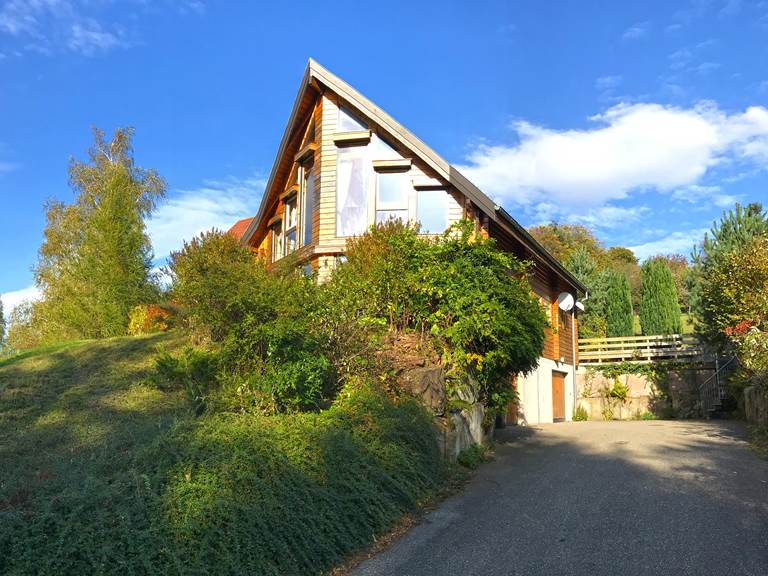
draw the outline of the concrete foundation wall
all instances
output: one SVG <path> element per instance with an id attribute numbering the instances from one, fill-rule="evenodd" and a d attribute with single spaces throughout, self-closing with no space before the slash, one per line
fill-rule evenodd
<path id="1" fill-rule="evenodd" d="M 565 374 L 565 417 L 566 421 L 572 420 L 575 394 L 574 366 L 543 358 L 542 357 L 536 370 L 524 377 L 518 378 L 518 393 L 519 397 L 518 418 L 518 425 L 530 425 L 553 422 L 552 381 L 552 372 L 557 371 Z"/>

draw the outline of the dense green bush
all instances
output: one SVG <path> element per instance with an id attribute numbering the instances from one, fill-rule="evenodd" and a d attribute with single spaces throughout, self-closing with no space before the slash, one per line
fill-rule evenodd
<path id="1" fill-rule="evenodd" d="M 315 575 L 343 560 L 346 555 L 366 546 L 441 485 L 445 472 L 429 414 L 413 400 L 392 400 L 369 385 L 345 388 L 335 406 L 320 413 L 270 416 L 222 413 L 184 421 L 157 439 L 153 446 L 139 446 L 110 461 L 121 466 L 61 488 L 56 477 L 40 483 L 37 490 L 18 502 L 0 500 L 0 573 L 12 575 L 41 574 L 208 574 Z"/>
<path id="2" fill-rule="evenodd" d="M 473 444 L 460 452 L 457 456 L 457 463 L 462 466 L 471 470 L 477 469 L 481 464 L 489 459 L 488 450 L 485 446 L 478 444 Z"/>
<path id="3" fill-rule="evenodd" d="M 175 357 L 166 351 L 162 351 L 155 357 L 155 370 L 154 379 L 157 386 L 163 390 L 184 390 L 191 405 L 198 414 L 202 413 L 207 406 L 211 393 L 216 389 L 219 366 L 219 360 L 216 355 L 196 348 L 188 347 L 179 355 Z"/>
<path id="4" fill-rule="evenodd" d="M 189 323 L 197 335 L 220 353 L 220 372 L 216 380 L 223 385 L 216 397 L 217 408 L 243 411 L 288 412 L 316 409 L 332 401 L 337 385 L 332 363 L 325 354 L 327 338 L 314 320 L 320 307 L 318 288 L 311 279 L 287 267 L 269 270 L 263 260 L 255 256 L 230 235 L 213 231 L 205 233 L 185 244 L 181 251 L 173 254 L 168 269 L 174 280 L 172 295 L 185 312 Z"/>
<path id="5" fill-rule="evenodd" d="M 465 221 L 455 226 L 439 239 L 429 240 L 419 237 L 417 229 L 398 222 L 389 222 L 375 227 L 367 234 L 348 242 L 346 263 L 335 272 L 331 281 L 324 289 L 329 309 L 357 324 L 376 327 L 387 326 L 394 330 L 413 330 L 433 337 L 442 353 L 442 360 L 452 380 L 466 384 L 468 375 L 479 387 L 477 392 L 480 399 L 493 407 L 495 398 L 500 405 L 507 400 L 511 375 L 532 370 L 536 366 L 543 347 L 546 318 L 527 281 L 528 265 L 497 249 L 493 240 L 478 237 L 471 222 Z"/>

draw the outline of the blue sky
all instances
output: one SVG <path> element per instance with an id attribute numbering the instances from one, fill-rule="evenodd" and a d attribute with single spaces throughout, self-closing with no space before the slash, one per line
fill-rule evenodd
<path id="1" fill-rule="evenodd" d="M 721 211 L 736 201 L 768 201 L 768 1 L 706 0 L 677 2 L 386 2 L 275 3 L 174 0 L 0 0 L 0 288 L 6 307 L 31 294 L 32 267 L 42 236 L 45 198 L 72 199 L 66 173 L 69 156 L 83 158 L 91 139 L 90 127 L 134 126 L 138 164 L 158 169 L 169 183 L 169 197 L 148 227 L 160 260 L 184 238 L 254 213 L 308 57 L 312 57 L 363 92 L 470 177 L 526 225 L 554 220 L 591 225 L 606 244 L 632 246 L 641 258 L 659 252 L 687 252 Z"/>

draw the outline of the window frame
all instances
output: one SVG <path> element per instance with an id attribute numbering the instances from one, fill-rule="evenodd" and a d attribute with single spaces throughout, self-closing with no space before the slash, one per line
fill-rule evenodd
<path id="1" fill-rule="evenodd" d="M 299 230 L 300 246 L 304 246 L 312 244 L 314 237 L 314 213 L 316 202 L 316 176 L 314 162 L 312 159 L 300 164 L 299 176 L 300 186 L 300 198 L 298 219 L 300 223 Z M 307 228 L 309 231 L 309 238 L 306 237 Z M 311 187 L 307 184 L 311 181 Z M 311 199 L 311 205 L 307 202 Z"/>
<path id="2" fill-rule="evenodd" d="M 419 209 L 420 201 L 420 195 L 425 194 L 441 192 L 444 196 L 445 200 L 444 213 L 444 220 L 445 224 L 444 229 L 438 232 L 432 231 L 420 231 L 420 234 L 433 236 L 443 234 L 450 224 L 450 192 L 444 187 L 439 188 L 435 187 L 433 188 L 415 189 L 415 202 L 414 221 L 422 225 L 422 221 L 420 217 Z"/>
<path id="3" fill-rule="evenodd" d="M 272 233 L 271 254 L 271 259 L 273 263 L 283 257 L 283 223 L 282 218 L 272 224 L 271 229 Z"/>
<path id="4" fill-rule="evenodd" d="M 375 224 L 383 223 L 390 219 L 391 216 L 383 220 L 379 220 L 379 214 L 396 212 L 405 214 L 405 219 L 401 218 L 405 225 L 412 220 L 412 201 L 413 189 L 409 175 L 409 170 L 398 166 L 396 169 L 384 168 L 373 163 L 374 167 L 375 181 L 372 193 L 372 222 Z M 395 176 L 400 180 L 402 191 L 402 200 L 399 202 L 380 202 L 379 191 L 380 193 L 382 178 L 389 177 Z"/>
<path id="5" fill-rule="evenodd" d="M 297 193 L 295 192 L 286 196 L 283 200 L 283 217 L 282 221 L 283 225 L 282 235 L 283 241 L 283 257 L 295 252 L 298 248 L 298 241 L 299 237 L 298 232 L 298 226 L 299 218 Z M 295 234 L 293 248 L 290 249 L 288 240 L 291 233 Z M 293 222 L 291 225 L 291 218 L 293 218 Z"/>

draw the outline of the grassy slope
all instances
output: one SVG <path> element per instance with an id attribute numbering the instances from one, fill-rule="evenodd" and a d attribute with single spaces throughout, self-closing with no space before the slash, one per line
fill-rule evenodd
<path id="1" fill-rule="evenodd" d="M 119 338 L 95 342 L 73 342 L 38 349 L 0 361 L 0 521 L 7 526 L 28 526 L 31 533 L 18 539 L 13 550 L 1 549 L 4 558 L 26 558 L 22 564 L 34 565 L 36 552 L 61 537 L 61 542 L 70 541 L 64 531 L 80 529 L 72 519 L 76 512 L 70 508 L 92 501 L 96 510 L 105 510 L 104 505 L 113 498 L 135 464 L 136 454 L 176 421 L 191 418 L 183 393 L 163 393 L 142 382 L 148 373 L 157 345 L 174 351 L 184 345 L 184 339 L 175 333 L 136 338 Z M 9 544 L 0 525 L 0 548 Z M 31 518 L 44 518 L 47 527 L 31 522 Z M 79 514 L 94 516 L 94 510 L 82 510 Z M 0 573 L 4 573 L 4 559 L 0 557 Z M 53 572 L 50 566 L 40 573 Z M 92 537 L 84 531 L 82 538 Z"/>
<path id="2" fill-rule="evenodd" d="M 0 574 L 243 574 L 317 574 L 372 542 L 443 483 L 443 470 L 429 415 L 412 401 L 393 401 L 362 389 L 352 392 L 324 413 L 268 417 L 244 414 L 216 414 L 194 419 L 183 392 L 162 392 L 144 381 L 149 374 L 158 344 L 173 352 L 187 344 L 182 335 L 170 334 L 146 337 L 70 343 L 34 351 L 0 362 Z"/>
<path id="3" fill-rule="evenodd" d="M 51 494 L 80 483 L 96 473 L 103 478 L 124 472 L 127 463 L 125 456 L 137 446 L 151 442 L 161 429 L 167 429 L 174 420 L 189 417 L 183 393 L 166 394 L 142 382 L 150 368 L 154 351 L 159 344 L 173 350 L 181 346 L 182 338 L 177 335 L 168 334 L 137 338 L 119 338 L 96 342 L 75 342 L 35 350 L 0 362 L 0 510 L 3 502 L 29 499 Z"/>

